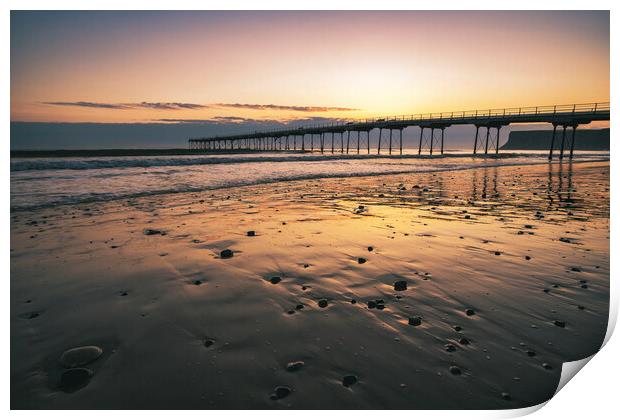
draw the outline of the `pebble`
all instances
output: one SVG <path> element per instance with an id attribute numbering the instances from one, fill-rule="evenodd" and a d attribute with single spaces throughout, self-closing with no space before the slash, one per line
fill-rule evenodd
<path id="1" fill-rule="evenodd" d="M 281 277 L 277 276 L 273 276 L 275 277 L 271 277 L 270 282 L 275 285 L 276 284 L 277 284 L 282 280 Z"/>
<path id="2" fill-rule="evenodd" d="M 300 370 L 306 364 L 302 361 L 295 361 L 287 363 L 286 369 L 287 371 L 292 372 Z"/>
<path id="3" fill-rule="evenodd" d="M 274 389 L 274 393 L 269 397 L 273 400 L 277 400 L 282 399 L 289 395 L 291 393 L 291 389 L 289 387 L 285 386 L 278 386 Z"/>
<path id="4" fill-rule="evenodd" d="M 296 307 L 297 310 L 300 310 L 304 308 L 304 305 L 302 304 L 297 304 Z"/>
<path id="5" fill-rule="evenodd" d="M 350 387 L 355 384 L 358 380 L 356 376 L 354 375 L 348 375 L 344 376 L 342 381 L 342 385 L 346 387 Z"/>
<path id="6" fill-rule="evenodd" d="M 552 368 L 552 366 L 551 365 L 547 363 L 543 363 L 542 366 L 543 368 L 547 370 L 551 370 Z"/>
<path id="7" fill-rule="evenodd" d="M 501 398 L 504 400 L 510 401 L 511 399 L 511 398 L 510 394 L 506 392 L 502 392 L 501 394 Z"/>
<path id="8" fill-rule="evenodd" d="M 470 308 L 465 311 L 465 312 L 467 316 L 471 316 L 475 315 L 475 311 L 472 309 Z"/>
<path id="9" fill-rule="evenodd" d="M 526 352 L 529 357 L 533 357 L 536 356 L 536 352 L 532 350 L 527 350 L 527 352 Z"/>
<path id="10" fill-rule="evenodd" d="M 357 303 L 356 299 L 351 299 L 350 302 L 352 304 L 356 304 Z"/>
<path id="11" fill-rule="evenodd" d="M 404 280 L 399 280 L 395 282 L 394 282 L 393 286 L 395 291 L 402 291 L 407 290 L 407 282 Z"/>
<path id="12" fill-rule="evenodd" d="M 462 337 L 461 339 L 460 337 L 459 343 L 463 345 L 469 345 L 470 343 L 469 339 L 468 339 L 464 337 Z"/>
<path id="13" fill-rule="evenodd" d="M 556 320 L 555 319 L 554 324 L 557 326 L 561 328 L 563 328 L 567 325 L 566 324 L 564 321 Z"/>
<path id="14" fill-rule="evenodd" d="M 66 370 L 61 376 L 59 387 L 63 391 L 68 393 L 76 391 L 82 388 L 87 385 L 90 381 L 93 375 L 92 370 L 85 368 L 71 368 L 73 369 Z"/>
<path id="15" fill-rule="evenodd" d="M 370 246 L 367 248 L 369 252 L 372 252 L 374 248 L 371 246 Z"/>
<path id="16" fill-rule="evenodd" d="M 421 325 L 422 320 L 421 317 L 417 316 L 415 317 L 410 317 L 408 320 L 408 324 L 413 326 L 417 326 Z"/>
<path id="17" fill-rule="evenodd" d="M 454 345 L 450 344 L 446 344 L 444 347 L 447 352 L 454 352 L 456 351 L 456 347 Z"/>
<path id="18" fill-rule="evenodd" d="M 493 253 L 497 256 L 501 255 L 501 252 L 497 251 L 496 251 Z"/>
<path id="19" fill-rule="evenodd" d="M 224 259 L 231 258 L 232 258 L 234 254 L 233 251 L 229 249 L 225 249 L 220 252 L 220 257 Z"/>
<path id="20" fill-rule="evenodd" d="M 358 258 L 358 264 L 364 264 L 367 260 L 364 258 L 360 258 L 362 257 Z"/>
<path id="21" fill-rule="evenodd" d="M 252 231 L 249 231 L 246 233 L 248 237 L 254 237 L 256 235 L 255 231 L 251 230 Z"/>
<path id="22" fill-rule="evenodd" d="M 84 346 L 82 347 L 78 347 L 67 350 L 60 356 L 60 363 L 67 368 L 72 368 L 84 366 L 96 360 L 103 354 L 103 350 L 97 346 Z"/>
<path id="23" fill-rule="evenodd" d="M 453 329 L 458 332 L 462 330 L 462 327 L 457 325 L 452 327 L 454 328 Z"/>
<path id="24" fill-rule="evenodd" d="M 376 308 L 376 302 L 374 301 L 370 301 L 367 303 L 367 307 L 370 309 Z"/>
<path id="25" fill-rule="evenodd" d="M 321 299 L 318 301 L 318 305 L 320 308 L 324 308 L 328 306 L 328 302 L 327 299 Z"/>
<path id="26" fill-rule="evenodd" d="M 450 366 L 449 370 L 451 374 L 456 375 L 461 375 L 462 373 L 461 369 L 459 367 L 452 365 L 454 366 Z"/>
<path id="27" fill-rule="evenodd" d="M 155 229 L 145 229 L 143 232 L 144 234 L 149 236 L 152 235 L 163 235 L 165 234 L 163 231 Z"/>

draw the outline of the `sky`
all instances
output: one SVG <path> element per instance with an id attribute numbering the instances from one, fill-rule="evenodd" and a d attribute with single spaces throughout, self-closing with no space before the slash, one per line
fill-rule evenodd
<path id="1" fill-rule="evenodd" d="M 11 16 L 11 121 L 22 123 L 93 123 L 92 128 L 105 123 L 203 125 L 205 135 L 244 129 L 257 124 L 295 124 L 305 120 L 346 119 L 385 115 L 605 101 L 609 100 L 610 45 L 609 12 L 559 11 L 507 12 L 440 11 L 356 12 L 215 11 L 163 12 L 150 11 L 28 12 L 12 11 Z M 11 147 L 19 146 L 20 140 L 11 135 Z"/>

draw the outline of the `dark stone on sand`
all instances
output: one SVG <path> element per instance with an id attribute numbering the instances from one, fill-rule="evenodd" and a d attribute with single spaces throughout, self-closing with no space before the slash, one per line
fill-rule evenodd
<path id="1" fill-rule="evenodd" d="M 501 255 L 502 254 L 498 251 L 496 251 L 493 253 L 497 256 Z"/>
<path id="2" fill-rule="evenodd" d="M 124 297 L 127 296 L 128 296 L 128 292 L 126 291 L 122 291 L 121 293 L 120 291 L 120 296 Z"/>
<path id="3" fill-rule="evenodd" d="M 581 272 L 581 269 L 577 267 L 573 267 L 572 266 L 571 271 L 576 272 Z"/>
<path id="4" fill-rule="evenodd" d="M 504 400 L 510 401 L 511 399 L 511 398 L 510 394 L 506 392 L 502 392 L 501 394 L 501 398 Z"/>
<path id="5" fill-rule="evenodd" d="M 63 391 L 69 393 L 76 391 L 82 388 L 88 384 L 93 376 L 93 372 L 89 369 L 85 368 L 74 368 L 64 371 L 60 379 L 59 388 Z"/>
<path id="6" fill-rule="evenodd" d="M 295 310 L 291 309 L 292 310 L 288 310 L 287 313 L 287 314 L 291 315 L 295 313 Z"/>
<path id="7" fill-rule="evenodd" d="M 415 317 L 410 317 L 408 320 L 408 324 L 413 326 L 417 326 L 421 325 L 422 320 L 421 317 L 417 316 Z"/>
<path id="8" fill-rule="evenodd" d="M 164 233 L 163 231 L 155 229 L 145 229 L 143 232 L 144 234 L 149 236 L 152 235 L 163 235 Z"/>
<path id="9" fill-rule="evenodd" d="M 550 291 L 550 290 L 546 288 L 544 289 L 543 290 L 544 293 L 549 293 Z"/>
<path id="10" fill-rule="evenodd" d="M 350 387 L 355 384 L 358 380 L 356 376 L 354 375 L 348 375 L 344 376 L 342 381 L 342 385 L 346 387 Z"/>
<path id="11" fill-rule="evenodd" d="M 247 236 L 252 237 L 256 236 L 255 235 L 255 231 L 252 230 L 247 232 Z"/>
<path id="12" fill-rule="evenodd" d="M 459 343 L 463 345 L 469 345 L 470 343 L 469 339 L 468 339 L 464 337 L 462 337 L 461 339 L 460 337 Z"/>
<path id="13" fill-rule="evenodd" d="M 367 307 L 370 309 L 376 308 L 376 302 L 374 301 L 370 301 L 367 303 Z"/>
<path id="14" fill-rule="evenodd" d="M 526 255 L 525 258 L 527 260 L 531 260 L 531 257 Z"/>
<path id="15" fill-rule="evenodd" d="M 582 283 L 581 288 L 586 289 L 588 288 L 588 285 L 587 284 L 583 284 Z"/>
<path id="16" fill-rule="evenodd" d="M 318 301 L 318 305 L 320 308 L 324 308 L 328 306 L 328 302 L 327 299 L 321 299 Z"/>
<path id="17" fill-rule="evenodd" d="M 369 252 L 372 252 L 374 248 L 371 246 L 370 246 L 367 248 Z"/>
<path id="18" fill-rule="evenodd" d="M 274 393 L 269 397 L 273 400 L 277 400 L 282 399 L 289 395 L 291 393 L 291 389 L 289 387 L 285 386 L 278 386 L 274 389 Z"/>
<path id="19" fill-rule="evenodd" d="M 393 286 L 395 291 L 403 291 L 407 289 L 407 282 L 404 280 L 399 280 L 395 282 L 394 282 Z"/>
<path id="20" fill-rule="evenodd" d="M 464 217 L 465 219 L 469 219 L 472 217 L 469 215 L 465 215 Z"/>
<path id="21" fill-rule="evenodd" d="M 67 350 L 60 356 L 60 364 L 66 368 L 74 368 L 84 366 L 96 360 L 103 354 L 103 350 L 97 346 L 81 346 L 83 347 L 78 347 Z"/>
<path id="22" fill-rule="evenodd" d="M 451 374 L 456 375 L 461 375 L 462 372 L 460 368 L 459 367 L 452 365 L 454 366 L 450 366 L 449 370 Z"/>
<path id="23" fill-rule="evenodd" d="M 536 356 L 536 352 L 532 350 L 527 350 L 526 353 L 529 357 L 533 357 Z"/>
<path id="24" fill-rule="evenodd" d="M 305 365 L 303 361 L 292 361 L 294 362 L 289 362 L 286 367 L 286 370 L 290 372 L 292 372 L 300 370 Z"/>
<path id="25" fill-rule="evenodd" d="M 542 367 L 547 370 L 551 370 L 553 369 L 551 365 L 547 363 L 542 363 Z"/>
<path id="26" fill-rule="evenodd" d="M 304 305 L 302 304 L 297 304 L 296 307 L 297 310 L 300 310 L 304 308 Z"/>
<path id="27" fill-rule="evenodd" d="M 350 302 L 352 304 L 356 304 L 357 303 L 356 299 L 351 299 Z"/>
<path id="28" fill-rule="evenodd" d="M 568 238 L 567 238 L 562 237 L 558 239 L 561 241 L 567 243 L 571 243 L 571 240 Z"/>
<path id="29" fill-rule="evenodd" d="M 225 249 L 220 252 L 220 257 L 224 259 L 231 258 L 232 258 L 234 254 L 233 251 L 229 249 Z"/>
<path id="30" fill-rule="evenodd" d="M 468 308 L 465 312 L 467 316 L 472 316 L 476 314 L 474 313 L 476 313 L 474 309 Z"/>
<path id="31" fill-rule="evenodd" d="M 385 309 L 385 305 L 381 303 L 379 303 L 376 305 L 376 309 L 381 310 Z"/>
<path id="32" fill-rule="evenodd" d="M 270 282 L 275 285 L 276 284 L 277 284 L 282 280 L 281 277 L 277 276 L 273 276 L 275 277 L 271 277 Z"/>
<path id="33" fill-rule="evenodd" d="M 360 258 L 362 257 L 358 258 L 358 264 L 364 264 L 367 260 L 364 258 Z"/>
<path id="34" fill-rule="evenodd" d="M 559 326 L 557 327 L 563 328 L 567 325 L 566 324 L 564 321 L 556 320 L 554 321 L 554 325 Z"/>
<path id="35" fill-rule="evenodd" d="M 202 281 L 200 280 L 194 280 L 192 283 L 197 286 L 202 284 Z"/>
<path id="36" fill-rule="evenodd" d="M 458 332 L 462 330 L 462 327 L 457 325 L 452 327 L 454 328 L 453 329 Z"/>
<path id="37" fill-rule="evenodd" d="M 208 338 L 206 338 L 203 343 L 206 348 L 211 347 L 214 343 L 215 345 L 215 340 Z"/>
<path id="38" fill-rule="evenodd" d="M 580 310 L 584 310 L 586 308 L 584 306 L 580 305 L 578 305 L 578 309 Z"/>
<path id="39" fill-rule="evenodd" d="M 456 351 L 456 347 L 452 344 L 446 344 L 444 347 L 447 352 L 454 352 Z"/>

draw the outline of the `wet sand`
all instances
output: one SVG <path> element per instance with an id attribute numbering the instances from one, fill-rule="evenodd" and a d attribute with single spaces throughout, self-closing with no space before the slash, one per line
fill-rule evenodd
<path id="1" fill-rule="evenodd" d="M 11 408 L 109 408 L 406 409 L 518 408 L 540 403 L 554 395 L 563 362 L 586 357 L 599 349 L 606 331 L 609 297 L 609 162 L 493 168 L 434 173 L 290 182 L 197 193 L 155 196 L 11 214 Z M 71 348 L 93 346 L 67 353 Z"/>

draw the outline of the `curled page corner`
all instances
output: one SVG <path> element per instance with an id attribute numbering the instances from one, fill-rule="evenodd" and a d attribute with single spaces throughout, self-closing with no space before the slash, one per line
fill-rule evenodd
<path id="1" fill-rule="evenodd" d="M 596 353 L 588 357 L 579 360 L 568 362 L 563 363 L 562 367 L 561 376 L 558 385 L 554 394 L 554 396 L 582 369 L 595 355 Z"/>

